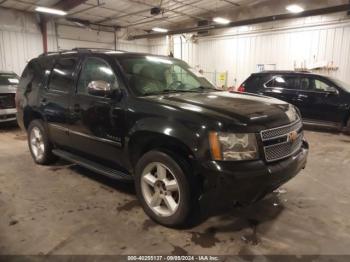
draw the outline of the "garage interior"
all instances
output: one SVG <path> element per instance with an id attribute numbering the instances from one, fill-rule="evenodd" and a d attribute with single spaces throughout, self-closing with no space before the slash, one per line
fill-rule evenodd
<path id="1" fill-rule="evenodd" d="M 338 131 L 309 128 L 304 133 L 311 146 L 307 166 L 299 175 L 262 200 L 247 207 L 232 206 L 217 210 L 213 204 L 192 226 L 180 229 L 167 228 L 155 223 L 146 216 L 136 198 L 133 185 L 123 183 L 104 177 L 62 160 L 52 166 L 36 166 L 29 153 L 26 133 L 12 123 L 0 123 L 0 255 L 202 255 L 311 255 L 315 259 L 323 255 L 349 255 L 350 237 L 350 137 Z M 350 1 L 344 0 L 146 0 L 0 0 L 0 71 L 11 71 L 20 76 L 29 60 L 43 53 L 83 48 L 117 50 L 175 57 L 185 61 L 192 67 L 201 72 L 217 87 L 236 90 L 250 74 L 265 70 L 309 71 L 330 76 L 350 84 Z M 49 7 L 64 12 L 63 16 L 38 12 L 37 7 Z M 286 10 L 289 5 L 300 7 L 304 10 Z"/>

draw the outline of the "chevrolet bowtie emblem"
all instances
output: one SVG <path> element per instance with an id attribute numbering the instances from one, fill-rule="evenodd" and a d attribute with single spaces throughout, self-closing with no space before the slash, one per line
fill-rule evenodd
<path id="1" fill-rule="evenodd" d="M 297 140 L 298 134 L 296 131 L 294 131 L 288 134 L 288 141 L 291 142 L 295 142 Z"/>

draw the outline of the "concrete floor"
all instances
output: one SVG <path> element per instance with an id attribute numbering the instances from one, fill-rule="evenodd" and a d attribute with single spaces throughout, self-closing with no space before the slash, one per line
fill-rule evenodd
<path id="1" fill-rule="evenodd" d="M 49 167 L 35 165 L 31 158 L 26 142 L 26 135 L 14 127 L 0 127 L 0 254 L 175 254 L 179 255 L 192 254 L 236 254 L 240 255 L 259 254 L 291 254 L 295 255 L 310 254 L 350 254 L 350 138 L 343 135 L 307 131 L 306 136 L 312 145 L 307 168 L 280 190 L 261 201 L 247 208 L 227 208 L 226 212 L 210 218 L 191 228 L 180 230 L 169 229 L 158 225 L 149 220 L 138 204 L 132 185 L 125 185 L 92 173 L 76 166 L 61 162 Z"/>

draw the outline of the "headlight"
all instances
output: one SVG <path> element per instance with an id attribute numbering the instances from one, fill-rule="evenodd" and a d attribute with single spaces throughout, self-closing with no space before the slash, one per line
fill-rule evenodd
<path id="1" fill-rule="evenodd" d="M 234 161 L 245 160 L 252 160 L 258 158 L 258 148 L 255 134 L 249 133 L 248 134 L 242 133 L 234 133 L 214 132 L 210 132 L 209 137 L 211 153 L 214 160 Z"/>
<path id="2" fill-rule="evenodd" d="M 293 122 L 297 120 L 299 116 L 299 115 L 296 108 L 293 105 L 289 104 L 289 107 L 287 111 L 286 110 L 286 114 L 290 121 Z"/>

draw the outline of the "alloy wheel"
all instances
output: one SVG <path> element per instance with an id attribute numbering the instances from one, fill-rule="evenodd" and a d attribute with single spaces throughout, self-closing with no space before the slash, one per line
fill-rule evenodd
<path id="1" fill-rule="evenodd" d="M 32 151 L 33 154 L 36 160 L 39 160 L 43 158 L 45 150 L 45 146 L 42 133 L 40 129 L 36 126 L 32 128 L 30 135 L 30 144 Z"/>
<path id="2" fill-rule="evenodd" d="M 141 186 L 142 194 L 147 204 L 156 215 L 165 217 L 170 216 L 174 214 L 178 208 L 180 201 L 180 189 L 176 178 L 171 170 L 163 164 L 158 162 L 153 162 L 146 166 L 142 173 L 141 180 Z"/>

